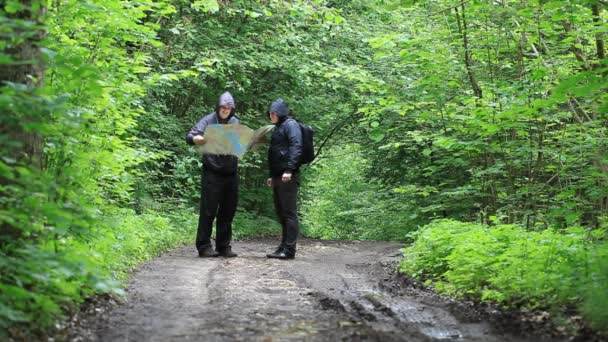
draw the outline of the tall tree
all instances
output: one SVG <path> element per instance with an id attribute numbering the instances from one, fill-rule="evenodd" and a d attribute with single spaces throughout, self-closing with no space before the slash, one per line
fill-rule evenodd
<path id="1" fill-rule="evenodd" d="M 41 54 L 40 44 L 44 36 L 44 31 L 41 26 L 41 18 L 46 11 L 42 1 L 30 0 L 22 0 L 20 1 L 7 1 L 3 7 L 6 16 L 3 20 L 8 29 L 7 36 L 8 45 L 2 53 L 11 58 L 0 65 L 0 73 L 1 87 L 9 87 L 8 82 L 17 85 L 22 85 L 26 87 L 24 95 L 35 96 L 34 90 L 44 83 L 44 65 Z M 27 114 L 19 109 L 11 113 L 12 120 L 4 124 L 1 133 L 7 134 L 19 144 L 20 148 L 13 150 L 13 158 L 24 159 L 28 162 L 40 166 L 42 137 L 29 127 L 37 121 L 35 110 Z"/>
<path id="2" fill-rule="evenodd" d="M 42 1 L 30 0 L 4 2 L 0 19 L 6 29 L 3 32 L 6 45 L 0 56 L 4 57 L 0 67 L 0 93 L 13 99 L 12 105 L 2 108 L 3 113 L 1 121 L 0 138 L 6 148 L 6 161 L 16 166 L 22 165 L 34 172 L 39 172 L 41 164 L 42 138 L 35 128 L 44 114 L 36 107 L 37 97 L 36 89 L 44 83 L 44 64 L 42 59 L 40 43 L 44 37 L 44 31 L 41 24 L 41 19 L 46 10 Z M 19 234 L 19 229 L 9 222 L 3 220 L 0 233 L 10 235 Z M 12 170 L 0 175 L 0 184 L 6 186 L 14 182 L 15 174 L 9 174 L 16 170 Z M 2 201 L 2 206 L 10 205 L 11 201 Z M 0 190 L 2 197 L 11 196 Z"/>

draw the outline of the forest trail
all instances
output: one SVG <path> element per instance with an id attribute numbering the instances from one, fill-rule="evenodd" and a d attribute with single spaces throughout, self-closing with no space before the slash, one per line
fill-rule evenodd
<path id="1" fill-rule="evenodd" d="M 264 255 L 273 250 L 276 240 L 260 240 L 235 242 L 232 249 L 240 255 L 236 258 L 197 258 L 191 246 L 180 248 L 147 263 L 134 273 L 129 284 L 127 301 L 81 324 L 88 331 L 70 338 L 74 340 L 117 341 L 373 341 L 521 341 L 525 340 L 494 331 L 489 324 L 468 319 L 460 320 L 448 310 L 448 305 L 430 297 L 417 296 L 400 288 L 395 281 L 393 272 L 399 261 L 402 244 L 382 242 L 324 241 L 301 239 L 296 260 L 287 261 L 268 259 Z"/>

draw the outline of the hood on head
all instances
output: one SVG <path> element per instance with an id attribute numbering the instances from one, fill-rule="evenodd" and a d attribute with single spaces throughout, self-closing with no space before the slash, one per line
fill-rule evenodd
<path id="1" fill-rule="evenodd" d="M 232 108 L 231 112 L 229 116 L 225 121 L 228 121 L 234 115 L 236 108 L 235 102 L 233 97 L 231 93 L 227 91 L 226 90 L 219 98 L 216 107 L 216 112 L 218 116 L 218 121 L 220 120 L 219 115 L 219 111 L 221 106 L 228 106 Z"/>
<path id="2" fill-rule="evenodd" d="M 277 114 L 280 119 L 287 117 L 289 114 L 289 109 L 287 104 L 281 99 L 277 99 L 272 103 L 270 107 L 269 112 L 273 112 Z"/>

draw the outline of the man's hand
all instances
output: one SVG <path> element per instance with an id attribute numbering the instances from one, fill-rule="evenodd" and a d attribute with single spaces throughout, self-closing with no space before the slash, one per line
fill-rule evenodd
<path id="1" fill-rule="evenodd" d="M 206 143 L 207 141 L 204 137 L 200 135 L 197 135 L 193 137 L 193 140 L 194 144 L 198 145 L 202 145 Z"/>
<path id="2" fill-rule="evenodd" d="M 287 171 L 283 173 L 282 178 L 282 182 L 286 183 L 290 181 L 291 181 L 292 175 L 292 173 Z"/>
<path id="3" fill-rule="evenodd" d="M 272 178 L 268 178 L 266 182 L 266 184 L 268 187 L 272 187 L 273 183 Z"/>

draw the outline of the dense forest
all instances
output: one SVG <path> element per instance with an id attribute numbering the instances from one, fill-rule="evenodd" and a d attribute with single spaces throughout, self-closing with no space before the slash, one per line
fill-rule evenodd
<path id="1" fill-rule="evenodd" d="M 136 266 L 166 250 L 193 241 L 197 223 L 201 162 L 200 154 L 184 142 L 185 134 L 202 116 L 212 112 L 219 94 L 228 89 L 235 97 L 239 120 L 253 129 L 268 124 L 268 106 L 275 98 L 285 98 L 296 118 L 314 127 L 318 158 L 303 169 L 300 213 L 305 236 L 326 239 L 401 241 L 407 246 L 399 270 L 446 295 L 520 309 L 573 310 L 598 331 L 608 329 L 608 76 L 605 40 L 608 36 L 608 2 L 600 0 L 440 0 L 418 1 L 376 0 L 90 0 L 4 0 L 0 10 L 0 338 L 45 334 L 87 297 L 102 293 L 121 294 L 125 277 Z M 264 147 L 247 153 L 239 162 L 240 196 L 235 225 L 236 238 L 278 234 L 270 191 L 264 186 L 268 172 Z"/>

